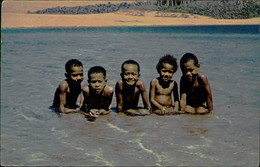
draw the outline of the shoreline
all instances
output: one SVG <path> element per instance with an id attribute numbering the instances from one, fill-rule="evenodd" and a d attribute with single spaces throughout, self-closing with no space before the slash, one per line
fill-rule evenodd
<path id="1" fill-rule="evenodd" d="M 140 14 L 139 11 L 132 11 L 128 12 L 122 11 L 114 13 L 97 14 L 75 15 L 60 15 L 42 14 L 38 14 L 2 13 L 1 28 L 5 29 L 16 28 L 56 28 L 61 27 L 65 28 L 90 27 L 130 27 L 165 26 L 192 26 L 215 25 L 260 25 L 260 18 L 242 19 L 235 20 L 235 19 L 230 20 L 226 19 L 216 19 L 204 16 L 187 14 L 186 13 L 184 18 L 181 13 L 170 13 L 176 15 L 176 17 L 170 17 L 161 12 L 143 12 L 146 14 Z M 156 16 L 158 15 L 164 15 L 162 16 Z"/>

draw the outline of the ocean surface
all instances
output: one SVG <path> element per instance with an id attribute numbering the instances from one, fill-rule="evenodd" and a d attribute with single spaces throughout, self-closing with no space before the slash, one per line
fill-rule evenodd
<path id="1" fill-rule="evenodd" d="M 105 166 L 217 166 L 259 166 L 259 138 L 260 66 L 260 26 L 248 25 L 250 26 L 209 26 L 163 27 L 77 28 L 15 29 L 1 29 L 1 165 L 36 166 Z M 133 117 L 114 112 L 106 116 L 101 116 L 94 122 L 90 122 L 81 114 L 77 113 L 64 115 L 59 115 L 48 109 L 52 102 L 56 87 L 64 78 L 65 71 L 64 66 L 69 59 L 74 58 L 81 60 L 84 66 L 84 80 L 87 81 L 87 72 L 90 67 L 97 65 L 103 66 L 107 71 L 107 84 L 114 87 L 116 82 L 120 77 L 120 69 L 122 62 L 128 59 L 135 59 L 141 65 L 141 78 L 149 92 L 149 83 L 152 78 L 157 77 L 156 65 L 160 57 L 167 53 L 172 54 L 179 60 L 187 52 L 192 52 L 197 56 L 201 65 L 200 72 L 206 75 L 209 81 L 213 95 L 214 110 L 211 114 L 203 115 L 185 115 L 163 116 L 152 115 L 141 117 Z M 180 67 L 172 78 L 179 84 L 181 73 Z M 112 107 L 117 106 L 114 94 Z"/>

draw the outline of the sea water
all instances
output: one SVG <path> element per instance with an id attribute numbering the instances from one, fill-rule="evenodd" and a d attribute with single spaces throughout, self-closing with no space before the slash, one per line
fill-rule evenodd
<path id="1" fill-rule="evenodd" d="M 12 165 L 77 166 L 88 165 L 97 166 L 101 165 L 116 166 L 134 165 L 139 166 L 149 165 L 156 166 L 198 166 L 202 165 L 211 166 L 257 166 L 259 162 L 259 109 L 260 93 L 259 89 L 260 41 L 259 26 L 204 26 L 170 27 L 137 27 L 105 28 L 61 28 L 39 29 L 2 29 L 1 34 L 1 165 Z M 157 76 L 156 65 L 160 57 L 167 53 L 172 54 L 179 60 L 187 52 L 194 53 L 198 58 L 201 65 L 200 72 L 206 75 L 210 84 L 213 94 L 214 110 L 211 114 L 203 115 L 188 115 L 131 117 L 113 111 L 109 115 L 100 117 L 94 122 L 90 122 L 80 114 L 58 115 L 47 108 L 52 104 L 54 92 L 57 86 L 65 77 L 64 65 L 70 59 L 75 58 L 81 60 L 84 66 L 84 79 L 87 83 L 87 72 L 90 67 L 97 65 L 103 66 L 107 71 L 107 84 L 114 87 L 116 82 L 120 79 L 120 67 L 125 60 L 132 59 L 136 60 L 141 65 L 141 78 L 144 82 L 148 93 L 150 80 Z M 172 78 L 179 84 L 181 73 L 180 67 Z M 116 106 L 115 95 L 113 96 L 112 108 Z"/>

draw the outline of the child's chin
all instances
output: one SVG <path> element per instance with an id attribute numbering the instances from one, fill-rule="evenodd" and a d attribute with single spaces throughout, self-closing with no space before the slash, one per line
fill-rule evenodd
<path id="1" fill-rule="evenodd" d="M 130 81 L 132 82 L 127 82 L 126 81 L 127 85 L 131 86 L 135 84 L 137 82 L 134 81 Z"/>

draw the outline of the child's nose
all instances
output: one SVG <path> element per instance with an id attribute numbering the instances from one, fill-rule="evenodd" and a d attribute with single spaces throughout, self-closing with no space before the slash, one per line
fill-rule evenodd
<path id="1" fill-rule="evenodd" d="M 77 80 L 81 80 L 83 77 L 79 75 L 77 76 Z"/>
<path id="2" fill-rule="evenodd" d="M 191 76 L 193 74 L 191 72 L 187 72 L 186 75 Z"/>

